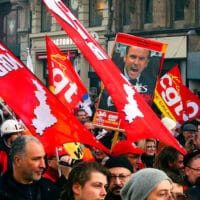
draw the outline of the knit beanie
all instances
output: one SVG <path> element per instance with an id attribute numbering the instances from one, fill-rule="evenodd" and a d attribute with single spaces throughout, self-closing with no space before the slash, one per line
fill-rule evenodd
<path id="1" fill-rule="evenodd" d="M 145 200 L 157 185 L 164 180 L 168 180 L 172 183 L 171 179 L 162 171 L 158 169 L 152 168 L 145 168 L 136 172 L 130 179 L 122 189 L 121 192 L 121 196 L 122 200 Z"/>
<path id="2" fill-rule="evenodd" d="M 122 167 L 126 168 L 130 170 L 130 172 L 133 172 L 133 167 L 130 162 L 126 157 L 122 156 L 112 156 L 114 157 L 110 157 L 106 162 L 105 165 L 107 169 L 108 169 L 116 167 Z"/>

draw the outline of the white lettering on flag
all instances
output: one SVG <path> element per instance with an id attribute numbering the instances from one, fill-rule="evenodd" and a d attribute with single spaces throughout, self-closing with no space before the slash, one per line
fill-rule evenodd
<path id="1" fill-rule="evenodd" d="M 70 26 L 78 32 L 85 42 L 85 43 L 94 53 L 98 60 L 103 60 L 108 59 L 108 58 L 107 54 L 106 54 L 94 44 L 92 40 L 90 40 L 90 39 L 84 31 L 81 26 L 77 23 L 77 19 L 74 17 L 72 13 L 67 11 L 67 9 L 64 13 L 62 7 L 59 7 L 59 2 L 62 2 L 59 0 L 54 1 L 56 2 L 52 1 L 48 1 L 49 7 L 50 8 L 54 8 L 53 11 L 54 12 L 70 25 Z"/>
<path id="2" fill-rule="evenodd" d="M 9 54 L 5 53 L 7 54 L 0 54 L 0 76 L 2 77 L 4 76 L 8 73 L 13 70 L 17 70 L 19 68 L 23 68 L 23 65 L 19 64 L 21 63 L 16 62 L 16 60 L 12 58 Z"/>
<path id="3" fill-rule="evenodd" d="M 69 86 L 69 90 L 68 88 L 64 95 L 65 98 L 68 103 L 72 102 L 72 97 L 73 95 L 77 95 L 78 91 L 78 87 L 76 83 L 70 83 L 70 80 L 63 74 L 62 70 L 61 70 L 58 68 L 53 68 L 53 79 L 55 88 L 54 93 L 56 95 L 58 95 L 62 90 L 66 88 L 66 86 Z"/>

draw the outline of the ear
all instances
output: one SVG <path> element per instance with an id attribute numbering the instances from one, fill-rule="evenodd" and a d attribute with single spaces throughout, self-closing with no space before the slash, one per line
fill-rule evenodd
<path id="1" fill-rule="evenodd" d="M 82 188 L 80 184 L 78 183 L 74 183 L 72 187 L 72 191 L 73 191 L 75 195 L 80 195 L 81 191 L 81 187 Z"/>
<path id="2" fill-rule="evenodd" d="M 14 162 L 16 166 L 20 166 L 22 161 L 22 158 L 19 156 L 15 156 L 14 158 Z"/>
<path id="3" fill-rule="evenodd" d="M 126 53 L 123 57 L 123 60 L 125 64 L 126 62 L 127 57 Z"/>
<path id="4" fill-rule="evenodd" d="M 186 176 L 190 175 L 189 174 L 190 169 L 187 167 L 185 167 L 184 171 Z"/>

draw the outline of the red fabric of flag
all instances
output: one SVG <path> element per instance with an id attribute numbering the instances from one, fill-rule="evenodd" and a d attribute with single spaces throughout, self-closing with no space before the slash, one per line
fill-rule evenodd
<path id="1" fill-rule="evenodd" d="M 155 103 L 164 115 L 171 118 L 180 123 L 183 123 L 184 121 L 191 120 L 199 116 L 200 116 L 200 102 L 199 98 L 190 91 L 183 83 L 180 71 L 178 65 L 175 65 L 174 67 L 170 69 L 167 73 L 160 78 L 156 87 L 156 90 L 154 100 Z"/>
<path id="2" fill-rule="evenodd" d="M 119 70 L 106 53 L 100 45 L 87 31 L 80 23 L 65 5 L 62 1 L 48 0 L 43 0 L 48 9 L 58 22 L 81 51 L 85 57 L 95 70 L 96 72 L 103 82 L 107 90 L 111 96 L 114 103 L 115 104 L 120 117 L 127 136 L 130 140 L 135 141 L 146 138 L 156 138 L 162 141 L 166 144 L 173 146 L 183 153 L 186 153 L 185 149 L 183 148 L 160 121 L 156 115 L 152 112 L 151 108 L 147 105 L 143 99 L 136 91 Z"/>
<path id="3" fill-rule="evenodd" d="M 27 67 L 14 56 L 5 46 L 0 43 L 0 95 L 4 100 L 19 117 L 25 124 L 32 134 L 40 139 L 44 145 L 47 153 L 56 147 L 61 145 L 67 142 L 79 142 L 93 146 L 95 146 L 105 151 L 109 151 L 101 143 L 96 140 L 92 133 L 89 132 L 65 107 L 42 83 L 42 82 L 33 75 Z"/>
<path id="4" fill-rule="evenodd" d="M 50 38 L 50 37 L 46 36 L 46 43 L 48 59 L 49 81 L 49 85 L 53 87 L 53 92 L 56 96 L 64 105 L 72 110 L 74 109 L 81 100 L 85 93 L 87 93 L 87 89 L 86 88 L 83 84 L 78 75 L 74 69 L 70 60 L 66 55 L 64 55 L 58 47 Z"/>
<path id="5" fill-rule="evenodd" d="M 182 85 L 181 88 L 181 93 L 182 101 L 185 103 L 182 103 L 186 106 L 184 106 L 183 119 L 185 121 L 194 119 L 200 116 L 200 100 L 189 88 L 184 85 Z"/>

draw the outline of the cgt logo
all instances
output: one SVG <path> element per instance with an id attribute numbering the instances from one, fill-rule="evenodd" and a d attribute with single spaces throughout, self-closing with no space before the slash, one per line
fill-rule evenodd
<path id="1" fill-rule="evenodd" d="M 67 78 L 59 68 L 53 68 L 53 78 L 55 89 L 54 94 L 56 95 L 62 92 L 64 92 L 64 95 L 65 99 L 68 103 L 72 102 L 72 97 L 73 95 L 77 95 L 78 91 L 78 89 L 77 84 L 70 81 L 71 80 Z M 66 89 L 67 88 L 69 89 Z"/>
<path id="2" fill-rule="evenodd" d="M 160 93 L 162 98 L 166 104 L 170 109 L 172 111 L 176 118 L 182 121 L 185 121 L 190 119 L 194 117 L 199 111 L 199 107 L 197 103 L 192 101 L 189 101 L 183 102 L 182 99 L 180 92 L 181 88 L 185 86 L 179 85 L 175 85 L 173 82 L 173 80 L 169 74 L 165 74 L 161 79 L 160 82 L 159 94 Z"/>

